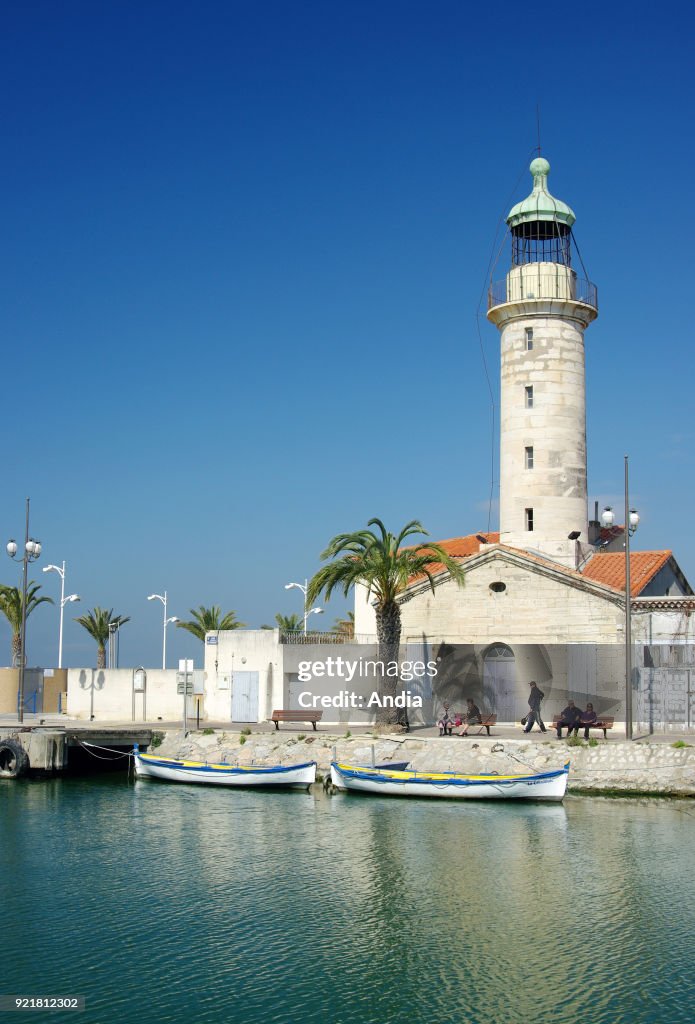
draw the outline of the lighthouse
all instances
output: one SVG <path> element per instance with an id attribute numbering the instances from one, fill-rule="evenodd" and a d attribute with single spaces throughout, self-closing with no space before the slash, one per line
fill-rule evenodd
<path id="1" fill-rule="evenodd" d="M 584 329 L 598 316 L 596 288 L 572 266 L 577 257 L 572 232 L 575 216 L 569 205 L 552 196 L 548 188 L 549 162 L 540 156 L 529 165 L 534 185 L 530 195 L 512 208 L 507 218 L 511 239 L 511 265 L 504 280 L 490 284 L 488 317 L 501 331 L 500 476 L 500 543 L 537 552 L 566 566 L 575 567 L 577 542 L 588 543 L 585 363 Z"/>

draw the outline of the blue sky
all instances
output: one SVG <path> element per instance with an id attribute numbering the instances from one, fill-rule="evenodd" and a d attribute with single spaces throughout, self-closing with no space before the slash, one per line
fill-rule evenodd
<path id="1" fill-rule="evenodd" d="M 552 164 L 550 187 L 577 212 L 576 234 L 589 275 L 599 288 L 600 317 L 587 333 L 589 498 L 621 505 L 623 454 L 630 454 L 632 497 L 642 516 L 636 548 L 672 548 L 686 573 L 695 579 L 691 344 L 693 135 L 692 12 L 685 4 L 588 6 L 539 12 L 504 3 L 483 9 L 458 2 L 147 2 L 26 2 L 5 11 L 0 72 L 3 107 L 1 324 L 4 347 L 0 536 L 21 537 L 26 495 L 32 497 L 32 529 L 45 551 L 32 576 L 56 599 L 60 580 L 39 567 L 67 560 L 69 589 L 83 596 L 76 613 L 100 604 L 132 618 L 121 635 L 121 664 L 157 665 L 161 657 L 161 606 L 146 595 L 168 590 L 170 614 L 185 617 L 192 606 L 219 604 L 253 626 L 301 608 L 301 595 L 282 586 L 314 573 L 327 540 L 378 515 L 395 529 L 414 517 L 439 539 L 486 528 L 490 473 L 490 406 L 475 321 L 499 219 L 531 186 L 526 168 L 536 142 L 536 104 L 540 103 L 543 152 Z M 29 662 L 50 665 L 57 661 L 58 610 L 44 606 L 30 619 Z M 64 663 L 93 664 L 93 641 L 66 615 Z M 481 337 L 498 394 L 498 332 L 483 320 Z M 199 643 L 172 628 L 168 657 L 200 657 Z M 9 629 L 0 621 L 0 663 L 9 660 Z M 322 624 L 327 627 L 345 606 L 333 600 Z M 7 559 L 0 581 L 14 583 L 19 574 Z"/>

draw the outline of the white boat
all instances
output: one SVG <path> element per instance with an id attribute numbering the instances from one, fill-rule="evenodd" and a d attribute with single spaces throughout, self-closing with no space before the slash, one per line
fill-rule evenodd
<path id="1" fill-rule="evenodd" d="M 134 754 L 135 773 L 138 777 L 177 782 L 196 783 L 236 787 L 308 788 L 316 780 L 316 761 L 286 766 L 233 766 L 222 763 L 211 763 L 163 757 L 154 754 L 142 753 L 136 750 Z"/>
<path id="2" fill-rule="evenodd" d="M 565 794 L 569 770 L 569 761 L 560 769 L 538 773 L 516 774 L 499 774 L 495 773 L 471 774 L 448 772 L 424 772 L 412 770 L 390 770 L 357 766 L 335 762 L 331 762 L 331 777 L 333 785 L 341 790 L 386 796 L 397 796 L 466 799 L 522 799 L 546 801 L 561 801 Z"/>

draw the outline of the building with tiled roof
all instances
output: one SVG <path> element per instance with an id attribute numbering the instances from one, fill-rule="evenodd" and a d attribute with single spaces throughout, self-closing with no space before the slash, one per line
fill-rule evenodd
<path id="1" fill-rule="evenodd" d="M 438 542 L 465 569 L 463 586 L 453 581 L 443 565 L 433 567 L 433 588 L 428 577 L 413 577 L 400 597 L 402 663 L 436 664 L 434 676 L 409 685 L 423 700 L 423 710 L 410 721 L 435 722 L 443 701 L 463 709 L 467 697 L 505 722 L 517 722 L 528 709 L 529 682 L 535 680 L 545 695 L 543 710 L 547 720 L 564 708 L 570 697 L 580 706 L 591 700 L 598 713 L 625 721 L 628 695 L 633 696 L 633 719 L 646 725 L 695 722 L 695 701 L 690 673 L 695 672 L 695 595 L 671 550 L 639 551 L 634 538 L 630 546 L 630 595 L 626 598 L 626 543 L 632 535 L 608 516 L 602 526 L 596 504 L 589 519 L 587 479 L 585 333 L 598 315 L 597 288 L 586 279 L 573 239 L 574 213 L 548 192 L 549 163 L 540 156 L 532 162 L 533 192 L 509 213 L 510 264 L 503 279 L 490 285 L 488 317 L 500 332 L 500 531 L 461 534 Z M 326 656 L 318 649 L 292 650 L 282 639 L 236 631 L 220 635 L 206 652 L 206 674 L 215 681 L 209 707 L 222 713 L 240 678 L 256 674 L 257 693 L 265 694 L 267 714 L 271 707 L 298 708 L 301 664 Z M 376 650 L 376 615 L 365 588 L 355 590 L 355 656 Z M 403 522 L 413 513 L 403 501 Z M 629 623 L 633 643 L 625 642 Z M 338 720 L 350 723 L 347 712 Z"/>
<path id="2" fill-rule="evenodd" d="M 584 332 L 598 314 L 595 286 L 579 278 L 573 264 L 572 216 L 558 217 L 546 184 L 550 165 L 540 157 L 531 164 L 533 194 L 510 212 L 511 265 L 504 280 L 491 286 L 488 317 L 500 330 L 501 356 L 500 451 L 500 533 L 467 534 L 440 542 L 465 568 L 465 584 L 460 588 L 442 568 L 433 593 L 427 579 L 412 579 L 401 604 L 402 640 L 430 652 L 440 645 L 457 655 L 444 690 L 450 702 L 467 696 L 506 717 L 523 713 L 529 680 L 534 678 L 552 701 L 548 711 L 560 711 L 566 698 L 591 699 L 602 711 L 622 715 L 625 690 L 626 569 L 624 525 L 601 525 L 596 503 L 591 521 L 588 514 Z M 640 666 L 637 645 L 680 643 L 695 636 L 695 596 L 671 550 L 643 551 L 630 550 L 630 606 L 635 665 Z M 375 628 L 374 614 L 363 592 L 355 595 L 356 631 L 370 634 Z"/>

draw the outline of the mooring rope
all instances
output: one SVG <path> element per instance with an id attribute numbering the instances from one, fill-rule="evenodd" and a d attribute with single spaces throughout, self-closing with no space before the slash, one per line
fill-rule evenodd
<path id="1" fill-rule="evenodd" d="M 112 761 L 125 757 L 134 757 L 135 755 L 134 751 L 130 751 L 124 752 L 115 750 L 90 743 L 87 741 L 78 740 L 78 744 L 85 749 L 92 756 L 98 759 Z M 87 748 L 93 748 L 96 750 L 103 750 L 116 755 L 115 757 L 105 758 L 95 753 L 90 749 Z"/>

